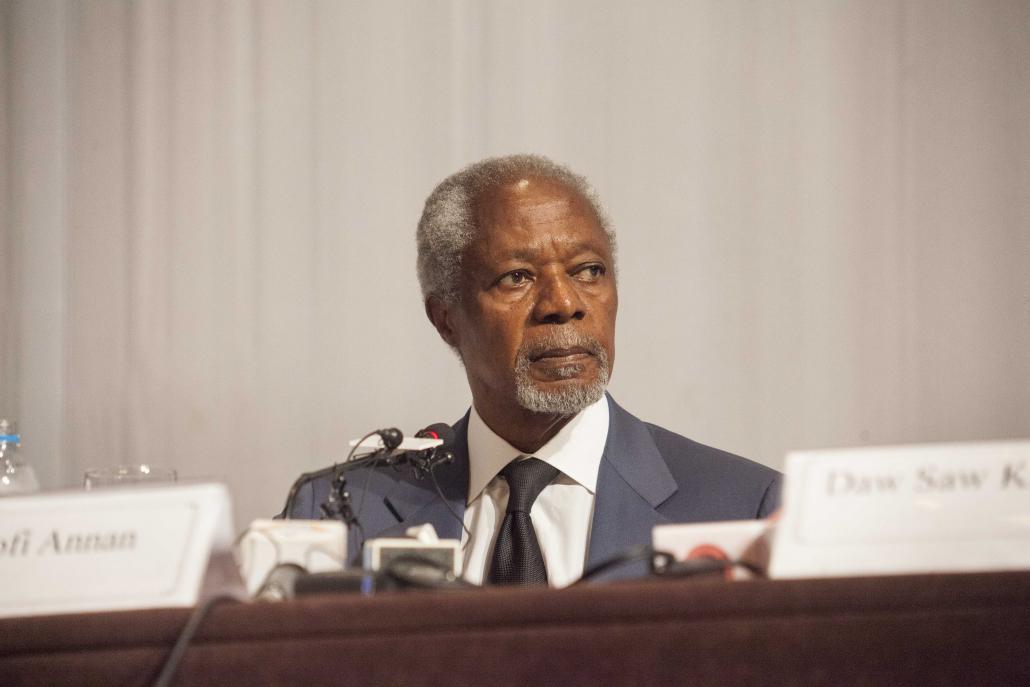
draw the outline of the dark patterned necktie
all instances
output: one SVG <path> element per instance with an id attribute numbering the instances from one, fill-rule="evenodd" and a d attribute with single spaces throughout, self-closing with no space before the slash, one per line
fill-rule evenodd
<path id="1" fill-rule="evenodd" d="M 506 513 L 497 537 L 492 557 L 489 580 L 493 584 L 510 585 L 546 584 L 548 579 L 543 558 L 530 515 L 533 504 L 543 489 L 559 474 L 558 470 L 547 463 L 535 458 L 516 460 L 506 466 L 501 472 L 509 485 L 509 495 Z"/>

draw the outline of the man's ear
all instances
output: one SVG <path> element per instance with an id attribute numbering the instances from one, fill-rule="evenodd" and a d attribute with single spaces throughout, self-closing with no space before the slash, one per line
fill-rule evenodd
<path id="1" fill-rule="evenodd" d="M 436 296 L 430 295 L 425 302 L 425 310 L 428 318 L 444 341 L 453 348 L 457 348 L 458 344 L 458 338 L 451 322 L 454 315 L 453 310 L 454 306 L 448 305 Z"/>

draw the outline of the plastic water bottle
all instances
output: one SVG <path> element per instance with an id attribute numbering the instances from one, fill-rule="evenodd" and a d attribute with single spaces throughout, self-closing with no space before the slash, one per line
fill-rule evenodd
<path id="1" fill-rule="evenodd" d="M 22 462 L 17 452 L 20 447 L 20 437 L 15 423 L 4 419 L 0 419 L 0 496 L 6 496 L 36 492 L 39 488 L 39 482 L 32 467 Z"/>

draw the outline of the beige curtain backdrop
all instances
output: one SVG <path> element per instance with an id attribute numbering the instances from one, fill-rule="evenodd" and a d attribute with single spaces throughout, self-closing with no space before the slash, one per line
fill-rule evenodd
<path id="1" fill-rule="evenodd" d="M 613 393 L 630 411 L 687 435 L 778 467 L 792 448 L 1030 436 L 1030 2 L 997 0 L 612 2 L 547 0 L 156 2 L 0 0 L 0 412 L 21 420 L 27 455 L 48 487 L 77 484 L 88 465 L 144 461 L 175 466 L 184 477 L 222 478 L 232 487 L 238 521 L 277 512 L 293 476 L 343 457 L 347 439 L 390 424 L 408 431 L 463 414 L 469 399 L 461 368 L 424 319 L 415 277 L 413 231 L 424 197 L 444 175 L 484 155 L 534 150 L 568 163 L 594 180 L 619 230 L 621 309 Z"/>

